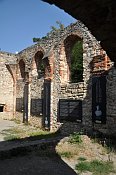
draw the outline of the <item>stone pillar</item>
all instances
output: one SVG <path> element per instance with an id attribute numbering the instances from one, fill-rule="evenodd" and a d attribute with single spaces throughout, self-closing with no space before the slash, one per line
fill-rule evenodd
<path id="1" fill-rule="evenodd" d="M 16 81 L 15 79 L 13 86 L 13 118 L 17 117 L 16 116 Z"/>
<path id="2" fill-rule="evenodd" d="M 44 93 L 43 108 L 43 125 L 46 130 L 50 130 L 51 115 L 51 80 L 44 80 Z"/>
<path id="3" fill-rule="evenodd" d="M 30 117 L 31 113 L 30 115 L 31 109 L 31 85 L 29 80 L 28 87 L 28 122 L 30 119 Z"/>
<path id="4" fill-rule="evenodd" d="M 44 58 L 43 62 L 44 60 L 45 70 L 44 85 L 44 93 L 43 108 L 43 127 L 46 129 L 51 131 L 51 129 L 52 125 L 51 127 L 52 122 L 51 119 L 52 121 L 51 113 L 53 109 L 52 110 L 51 103 L 51 94 L 54 92 L 51 92 L 51 83 L 53 79 L 53 70 L 54 64 L 53 59 L 54 61 L 54 55 L 52 53 L 48 53 L 51 54 L 47 56 L 49 57 L 44 57 Z"/>
<path id="5" fill-rule="evenodd" d="M 29 72 L 25 72 L 25 78 L 24 93 L 24 110 L 23 121 L 24 123 L 28 123 L 28 122 L 30 118 L 30 110 L 31 104 L 30 103 L 31 99 L 30 94 L 30 85 Z"/>

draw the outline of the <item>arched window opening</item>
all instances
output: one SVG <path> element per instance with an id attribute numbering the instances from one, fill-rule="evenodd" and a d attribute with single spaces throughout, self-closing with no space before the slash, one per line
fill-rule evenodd
<path id="1" fill-rule="evenodd" d="M 67 37 L 64 42 L 65 51 L 67 66 L 67 78 L 68 76 L 67 80 L 72 83 L 82 82 L 83 80 L 83 43 L 82 39 L 81 39 L 76 35 L 71 35 Z"/>
<path id="2" fill-rule="evenodd" d="M 74 44 L 74 45 L 72 49 L 71 56 L 71 82 L 75 82 L 74 83 L 83 81 L 83 44 L 82 40 L 78 41 Z"/>
<path id="3" fill-rule="evenodd" d="M 36 67 L 38 75 L 38 78 L 42 78 L 44 75 L 44 69 L 45 71 L 43 62 L 42 57 L 43 59 L 43 53 L 40 51 L 35 54 L 35 59 Z"/>
<path id="4" fill-rule="evenodd" d="M 20 77 L 24 79 L 25 77 L 25 64 L 22 58 L 19 62 L 20 75 Z"/>

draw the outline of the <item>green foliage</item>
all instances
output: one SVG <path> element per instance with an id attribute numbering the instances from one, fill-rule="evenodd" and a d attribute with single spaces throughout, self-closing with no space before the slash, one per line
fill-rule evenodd
<path id="1" fill-rule="evenodd" d="M 64 25 L 59 21 L 56 21 L 56 23 L 58 26 L 58 28 L 53 26 L 51 26 L 51 30 L 52 28 L 51 32 L 54 32 L 59 31 L 64 29 Z"/>
<path id="2" fill-rule="evenodd" d="M 29 138 L 31 140 L 37 140 L 35 139 L 39 140 L 42 139 L 53 138 L 59 136 L 59 133 L 58 132 L 52 133 L 48 132 L 50 131 L 45 131 L 38 128 L 32 127 L 31 129 L 31 126 L 27 125 L 28 126 L 15 127 L 8 129 L 3 130 L 2 134 L 4 135 L 4 140 L 14 140 L 26 138 L 28 139 Z"/>
<path id="3" fill-rule="evenodd" d="M 39 38 L 33 38 L 33 42 L 38 42 L 42 39 Z"/>
<path id="4" fill-rule="evenodd" d="M 74 83 L 79 82 L 83 80 L 83 42 L 81 41 L 77 41 L 74 45 L 72 49 L 72 53 L 71 64 L 71 81 Z"/>
<path id="5" fill-rule="evenodd" d="M 60 30 L 64 30 L 64 25 L 60 22 L 62 21 L 56 21 L 56 22 L 58 25 Z"/>
<path id="6" fill-rule="evenodd" d="M 51 26 L 52 32 L 55 31 L 57 31 L 57 28 L 53 26 Z"/>
<path id="7" fill-rule="evenodd" d="M 56 32 L 64 29 L 64 25 L 59 21 L 56 21 L 56 23 L 58 26 L 58 28 L 54 26 L 51 26 L 51 31 L 46 34 L 47 35 L 41 38 L 33 38 L 33 42 L 40 42 L 42 38 L 43 39 L 47 39 L 49 35 L 50 34 L 54 32 Z"/>
<path id="8" fill-rule="evenodd" d="M 74 144 L 81 144 L 82 143 L 81 134 L 82 133 L 77 132 L 79 133 L 74 133 L 69 136 L 69 143 Z"/>
<path id="9" fill-rule="evenodd" d="M 72 156 L 71 152 L 62 152 L 60 153 L 59 153 L 61 157 L 69 158 L 73 157 Z"/>
<path id="10" fill-rule="evenodd" d="M 81 161 L 85 161 L 87 159 L 84 157 L 79 157 L 78 160 Z"/>
<path id="11" fill-rule="evenodd" d="M 43 62 L 41 62 L 39 70 L 41 70 L 41 72 L 44 72 L 44 68 L 45 70 Z"/>
<path id="12" fill-rule="evenodd" d="M 17 124 L 21 124 L 21 120 L 16 118 L 14 118 L 9 121 L 13 121 Z"/>
<path id="13" fill-rule="evenodd" d="M 90 163 L 88 162 L 79 162 L 75 167 L 75 169 L 81 172 L 90 171 L 91 170 L 90 165 Z"/>
<path id="14" fill-rule="evenodd" d="M 21 138 L 17 135 L 8 135 L 4 137 L 4 141 L 9 141 L 7 140 L 11 141 L 9 140 L 16 140 Z"/>
<path id="15" fill-rule="evenodd" d="M 85 162 L 79 162 L 75 167 L 75 169 L 81 172 L 83 172 L 88 171 L 93 173 L 93 175 L 107 175 L 111 173 L 111 172 L 115 172 L 114 170 L 113 163 L 111 162 L 106 161 L 106 162 L 104 161 L 94 160 L 90 162 L 85 161 L 87 162 L 83 161 Z"/>
<path id="16" fill-rule="evenodd" d="M 41 38 L 43 39 L 47 39 L 49 37 L 45 36 L 43 37 Z"/>

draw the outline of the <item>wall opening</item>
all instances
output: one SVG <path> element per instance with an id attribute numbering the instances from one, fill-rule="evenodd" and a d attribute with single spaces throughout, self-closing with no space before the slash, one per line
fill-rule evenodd
<path id="1" fill-rule="evenodd" d="M 4 110 L 4 105 L 0 104 L 0 112 L 3 112 Z"/>
<path id="2" fill-rule="evenodd" d="M 75 82 L 74 83 L 83 81 L 83 44 L 82 40 L 78 41 L 74 44 L 74 45 L 72 49 L 71 56 L 71 82 Z"/>
<path id="3" fill-rule="evenodd" d="M 38 76 L 38 79 L 42 78 L 43 76 L 44 78 L 44 70 L 45 72 L 44 68 L 43 59 L 42 61 L 43 56 L 43 52 L 39 51 L 35 54 L 35 62 Z"/>
<path id="4" fill-rule="evenodd" d="M 76 35 L 71 35 L 67 37 L 64 42 L 65 50 L 66 57 L 67 63 L 67 71 L 69 82 L 73 83 L 82 82 L 83 80 L 83 42 L 81 38 L 80 38 Z"/>
<path id="5" fill-rule="evenodd" d="M 19 62 L 20 75 L 20 77 L 24 79 L 25 77 L 25 64 L 22 58 Z"/>

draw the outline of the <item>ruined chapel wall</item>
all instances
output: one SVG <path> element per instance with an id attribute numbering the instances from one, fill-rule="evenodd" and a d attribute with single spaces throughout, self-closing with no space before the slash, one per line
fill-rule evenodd
<path id="1" fill-rule="evenodd" d="M 53 60 L 54 64 L 53 69 L 53 78 L 51 82 L 51 122 L 52 130 L 56 130 L 61 124 L 58 121 L 58 105 L 59 99 L 81 99 L 82 101 L 83 115 L 83 120 L 82 125 L 86 125 L 88 128 L 92 126 L 92 78 L 90 64 L 94 56 L 100 55 L 100 50 L 101 48 L 99 42 L 95 39 L 84 25 L 79 22 L 80 23 L 72 24 L 63 30 L 56 33 L 54 32 L 51 34 L 46 38 L 42 39 L 39 43 L 32 46 L 22 51 L 18 54 L 20 58 L 24 58 L 26 65 L 26 71 L 32 71 L 32 61 L 35 54 L 39 49 L 40 51 L 40 46 L 43 50 L 44 55 L 47 51 L 48 53 L 49 60 L 51 60 L 54 56 Z M 61 62 L 62 58 L 66 57 L 65 53 L 64 44 L 64 40 L 71 35 L 76 35 L 81 38 L 82 38 L 83 42 L 83 82 L 77 83 L 78 84 L 65 83 L 63 84 L 61 80 L 61 71 L 60 73 L 61 68 L 60 67 L 62 63 Z M 113 104 L 113 102 L 115 103 L 115 78 L 114 76 L 111 81 L 107 80 L 107 124 L 114 120 L 113 117 L 115 114 L 115 108 Z M 32 79 L 31 86 L 31 98 L 38 98 L 42 97 L 43 85 L 43 79 L 42 81 L 37 79 L 37 77 L 30 74 Z M 52 51 L 54 55 L 50 56 L 48 51 L 52 47 L 53 47 Z M 112 71 L 109 71 L 109 73 L 108 77 L 112 77 Z M 75 124 L 75 127 L 77 127 L 77 124 Z M 72 123 L 72 127 L 73 129 L 73 125 Z M 71 125 L 70 122 L 69 125 Z M 97 127 L 99 127 L 98 124 Z M 103 126 L 106 127 L 106 125 Z"/>
<path id="2" fill-rule="evenodd" d="M 53 107 L 52 105 L 53 111 L 54 122 L 55 130 L 58 126 L 59 128 L 60 123 L 56 122 L 58 121 L 58 105 L 59 99 L 81 99 L 83 102 L 83 115 L 85 119 L 86 120 L 82 121 L 86 123 L 92 121 L 90 120 L 91 112 L 91 93 L 90 89 L 91 87 L 90 64 L 91 61 L 96 54 L 98 54 L 100 46 L 98 42 L 96 40 L 89 32 L 87 29 L 87 28 L 80 24 L 75 24 L 71 26 L 70 26 L 65 29 L 65 32 L 57 46 L 56 48 L 55 46 L 55 67 L 54 72 L 53 87 L 52 92 L 53 90 L 52 100 L 53 98 Z M 63 48 L 62 50 L 64 38 L 65 39 L 70 35 L 76 35 L 81 38 L 83 39 L 83 69 L 84 67 L 83 76 L 83 82 L 82 82 L 75 84 L 66 83 L 62 84 L 60 74 L 60 59 L 61 57 L 65 57 L 65 53 Z"/>

